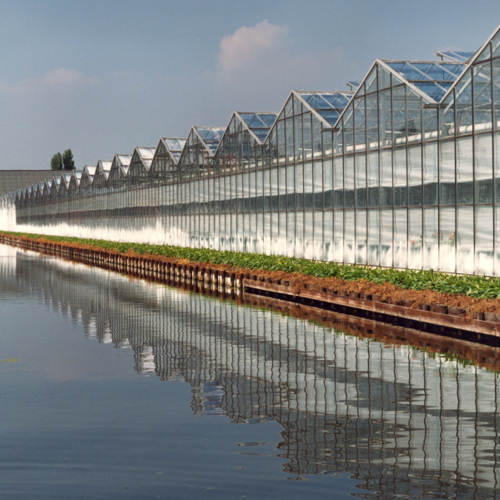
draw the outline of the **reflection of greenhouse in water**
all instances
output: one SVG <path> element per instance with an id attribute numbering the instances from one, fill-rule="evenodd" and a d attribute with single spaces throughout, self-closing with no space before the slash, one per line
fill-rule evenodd
<path id="1" fill-rule="evenodd" d="M 112 162 L 101 161 L 71 175 L 29 187 L 4 198 L 2 228 L 58 234 L 174 244 L 189 246 L 283 254 L 339 262 L 500 275 L 500 162 L 500 34 L 499 30 L 475 53 L 438 52 L 438 61 L 375 61 L 362 82 L 350 82 L 350 91 L 322 92 L 292 92 L 279 113 L 233 113 L 227 128 L 193 127 L 186 139 L 161 138 L 156 148 L 135 148 L 132 155 L 116 155 Z"/>
<path id="2" fill-rule="evenodd" d="M 197 413 L 223 414 L 239 424 L 274 419 L 283 427 L 278 448 L 285 472 L 296 475 L 347 472 L 360 481 L 360 493 L 369 498 L 416 498 L 432 496 L 443 498 L 495 498 L 498 481 L 498 410 L 500 391 L 498 377 L 487 370 L 429 355 L 409 348 L 368 341 L 298 319 L 157 285 L 129 281 L 124 277 L 52 259 L 40 259 L 9 248 L 11 254 L 17 255 L 17 265 L 9 270 L 0 269 L 2 288 L 30 290 L 50 307 L 83 323 L 87 335 L 120 348 L 133 348 L 136 370 L 140 373 L 155 374 L 164 380 L 184 380 L 193 387 L 192 410 Z"/>

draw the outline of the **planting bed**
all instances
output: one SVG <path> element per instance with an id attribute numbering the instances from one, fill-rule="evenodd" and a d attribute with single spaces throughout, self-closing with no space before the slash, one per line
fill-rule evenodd
<path id="1" fill-rule="evenodd" d="M 295 302 L 308 301 L 318 307 L 343 310 L 351 314 L 377 315 L 397 321 L 403 320 L 418 328 L 428 324 L 438 328 L 470 332 L 480 336 L 500 337 L 500 300 L 496 298 L 500 292 L 500 279 L 468 276 L 448 276 L 441 273 L 371 269 L 327 263 L 312 263 L 308 269 L 302 260 L 264 256 L 262 262 L 268 269 L 245 267 L 232 264 L 242 255 L 248 260 L 249 255 L 188 249 L 177 249 L 173 247 L 153 247 L 149 245 L 137 245 L 84 240 L 5 233 L 0 233 L 0 242 L 53 254 L 126 273 L 167 281 L 172 278 L 209 281 L 217 286 L 227 286 L 260 294 L 272 295 L 279 299 Z M 444 287 L 465 290 L 469 294 L 447 293 L 429 289 L 408 289 L 410 276 L 427 279 L 434 288 L 440 289 Z M 269 269 L 272 264 L 278 270 L 281 262 L 285 268 L 305 268 L 310 274 Z M 384 278 L 384 273 L 393 281 L 400 281 L 403 287 L 386 281 L 380 282 L 369 281 L 362 276 L 373 276 L 379 281 Z M 184 256 L 193 257 L 211 256 L 211 261 L 194 261 Z M 328 274 L 335 271 L 337 276 L 318 277 L 311 274 Z M 416 284 L 420 288 L 425 280 L 421 278 Z M 140 253 L 150 249 L 158 253 Z M 495 298 L 480 298 L 485 295 Z"/>

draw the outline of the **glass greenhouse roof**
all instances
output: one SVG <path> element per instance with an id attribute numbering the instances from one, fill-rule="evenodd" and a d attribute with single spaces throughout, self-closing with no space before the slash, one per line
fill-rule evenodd
<path id="1" fill-rule="evenodd" d="M 181 155 L 183 149 L 186 143 L 186 139 L 170 138 L 162 138 L 163 141 L 168 150 L 169 150 L 170 154 L 177 163 Z"/>
<path id="2" fill-rule="evenodd" d="M 461 75 L 467 66 L 463 63 L 442 62 L 394 61 L 384 61 L 388 66 L 408 81 L 435 101 L 439 102 L 444 96 L 460 75 Z"/>
<path id="3" fill-rule="evenodd" d="M 155 152 L 156 148 L 147 147 L 137 147 L 137 150 L 139 154 L 143 160 L 152 160 L 153 157 Z"/>
<path id="4" fill-rule="evenodd" d="M 123 166 L 127 166 L 129 165 L 132 158 L 132 155 L 116 155 L 118 163 Z"/>
<path id="5" fill-rule="evenodd" d="M 457 51 L 436 51 L 436 55 L 443 59 L 445 58 L 452 61 L 457 62 L 461 62 L 465 63 L 473 56 L 475 52 Z"/>
<path id="6" fill-rule="evenodd" d="M 205 127 L 207 128 L 199 127 L 195 127 L 198 134 L 211 154 L 214 154 L 217 149 L 226 128 L 212 127 Z"/>
<path id="7" fill-rule="evenodd" d="M 95 175 L 97 167 L 98 166 L 85 165 L 83 171 L 87 173 L 87 175 Z"/>
<path id="8" fill-rule="evenodd" d="M 261 142 L 264 141 L 268 134 L 269 130 L 275 122 L 277 118 L 278 114 L 276 113 L 254 113 L 240 112 L 239 115 L 248 127 L 257 137 Z"/>
<path id="9" fill-rule="evenodd" d="M 298 92 L 299 95 L 306 101 L 309 106 L 315 110 L 332 126 L 336 123 L 340 115 L 349 102 L 353 94 L 346 92 Z"/>

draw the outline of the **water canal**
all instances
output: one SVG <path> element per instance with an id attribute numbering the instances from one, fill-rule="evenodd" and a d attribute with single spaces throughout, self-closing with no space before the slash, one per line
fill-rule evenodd
<path id="1" fill-rule="evenodd" d="M 457 357 L 432 354 L 407 346 L 368 339 L 303 319 L 198 294 L 0 245 L 0 498 L 17 499 L 281 498 L 472 499 L 497 499 L 498 480 L 500 380 L 493 371 Z"/>

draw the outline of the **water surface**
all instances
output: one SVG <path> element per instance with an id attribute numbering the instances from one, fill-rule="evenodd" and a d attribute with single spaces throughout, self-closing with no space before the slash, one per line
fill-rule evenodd
<path id="1" fill-rule="evenodd" d="M 493 372 L 456 359 L 426 353 L 408 347 L 367 340 L 300 319 L 216 299 L 0 245 L 0 456 L 1 498 L 111 498 L 291 498 L 446 498 L 495 499 L 498 485 L 498 423 L 499 381 Z"/>

